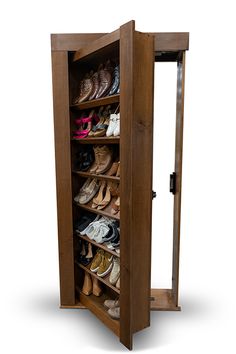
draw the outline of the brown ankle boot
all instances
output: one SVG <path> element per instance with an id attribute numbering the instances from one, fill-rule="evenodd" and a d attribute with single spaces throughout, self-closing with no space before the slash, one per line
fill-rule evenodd
<path id="1" fill-rule="evenodd" d="M 91 173 L 96 173 L 96 171 L 99 165 L 99 160 L 100 146 L 96 146 L 93 148 L 94 150 L 95 159 L 94 162 L 89 171 Z"/>
<path id="2" fill-rule="evenodd" d="M 101 174 L 105 172 L 111 167 L 112 163 L 112 151 L 105 145 L 100 147 L 99 156 L 99 165 L 96 171 L 96 174 Z"/>
<path id="3" fill-rule="evenodd" d="M 92 283 L 91 275 L 89 273 L 85 272 L 84 282 L 82 290 L 82 293 L 88 296 L 89 295 L 92 293 L 93 286 Z"/>
<path id="4" fill-rule="evenodd" d="M 101 296 L 102 292 L 102 291 L 99 280 L 97 278 L 93 278 L 93 295 L 97 296 Z"/>

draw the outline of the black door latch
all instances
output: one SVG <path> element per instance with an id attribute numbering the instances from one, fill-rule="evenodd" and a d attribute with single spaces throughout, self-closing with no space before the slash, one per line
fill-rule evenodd
<path id="1" fill-rule="evenodd" d="M 156 194 L 157 195 L 155 191 L 152 191 L 152 199 L 156 198 Z"/>
<path id="2" fill-rule="evenodd" d="M 176 193 L 176 174 L 174 171 L 170 176 L 170 191 L 174 196 Z"/>

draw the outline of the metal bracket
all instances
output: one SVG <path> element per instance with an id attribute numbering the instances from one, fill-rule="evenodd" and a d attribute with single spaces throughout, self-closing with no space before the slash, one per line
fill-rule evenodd
<path id="1" fill-rule="evenodd" d="M 176 174 L 174 171 L 170 176 L 170 191 L 174 196 L 176 193 Z"/>

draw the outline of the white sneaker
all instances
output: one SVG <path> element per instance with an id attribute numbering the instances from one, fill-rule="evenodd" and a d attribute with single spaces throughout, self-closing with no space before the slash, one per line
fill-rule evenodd
<path id="1" fill-rule="evenodd" d="M 97 215 L 95 219 L 82 231 L 79 233 L 82 235 L 86 235 L 88 231 L 89 231 L 93 224 L 94 223 L 98 221 L 101 216 L 99 215 Z"/>
<path id="2" fill-rule="evenodd" d="M 120 259 L 117 257 L 114 258 L 113 266 L 109 279 L 110 283 L 113 285 L 115 285 L 118 280 L 120 276 Z"/>
<path id="3" fill-rule="evenodd" d="M 119 136 L 120 134 L 120 113 L 117 114 L 116 125 L 114 129 L 113 134 L 115 136 Z"/>
<path id="4" fill-rule="evenodd" d="M 109 137 L 113 135 L 114 131 L 114 130 L 116 127 L 117 114 L 110 114 L 110 117 L 109 124 L 108 128 L 106 132 L 106 136 Z"/>

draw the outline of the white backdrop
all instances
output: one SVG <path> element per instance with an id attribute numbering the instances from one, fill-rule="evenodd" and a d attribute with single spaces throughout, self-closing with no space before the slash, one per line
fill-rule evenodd
<path id="1" fill-rule="evenodd" d="M 1 221 L 0 274 L 1 334 L 0 349 L 2 353 L 39 353 L 52 351 L 59 353 L 98 352 L 127 351 L 109 331 L 87 311 L 58 310 L 59 294 L 53 132 L 51 77 L 50 33 L 110 32 L 131 19 L 136 19 L 136 28 L 141 31 L 190 32 L 190 50 L 187 54 L 184 145 L 180 302 L 183 310 L 178 313 L 152 313 L 152 327 L 135 336 L 134 350 L 164 353 L 202 352 L 235 353 L 235 314 L 234 297 L 236 292 L 235 277 L 236 262 L 235 197 L 236 110 L 235 106 L 236 70 L 235 18 L 234 1 L 201 1 L 193 2 L 185 0 L 173 1 L 118 2 L 104 1 L 47 1 L 11 0 L 0 4 L 1 48 L 0 82 L 1 112 L 0 147 L 1 181 L 0 185 Z M 161 236 L 159 231 L 155 246 Z M 159 267 L 156 261 L 153 267 Z"/>

